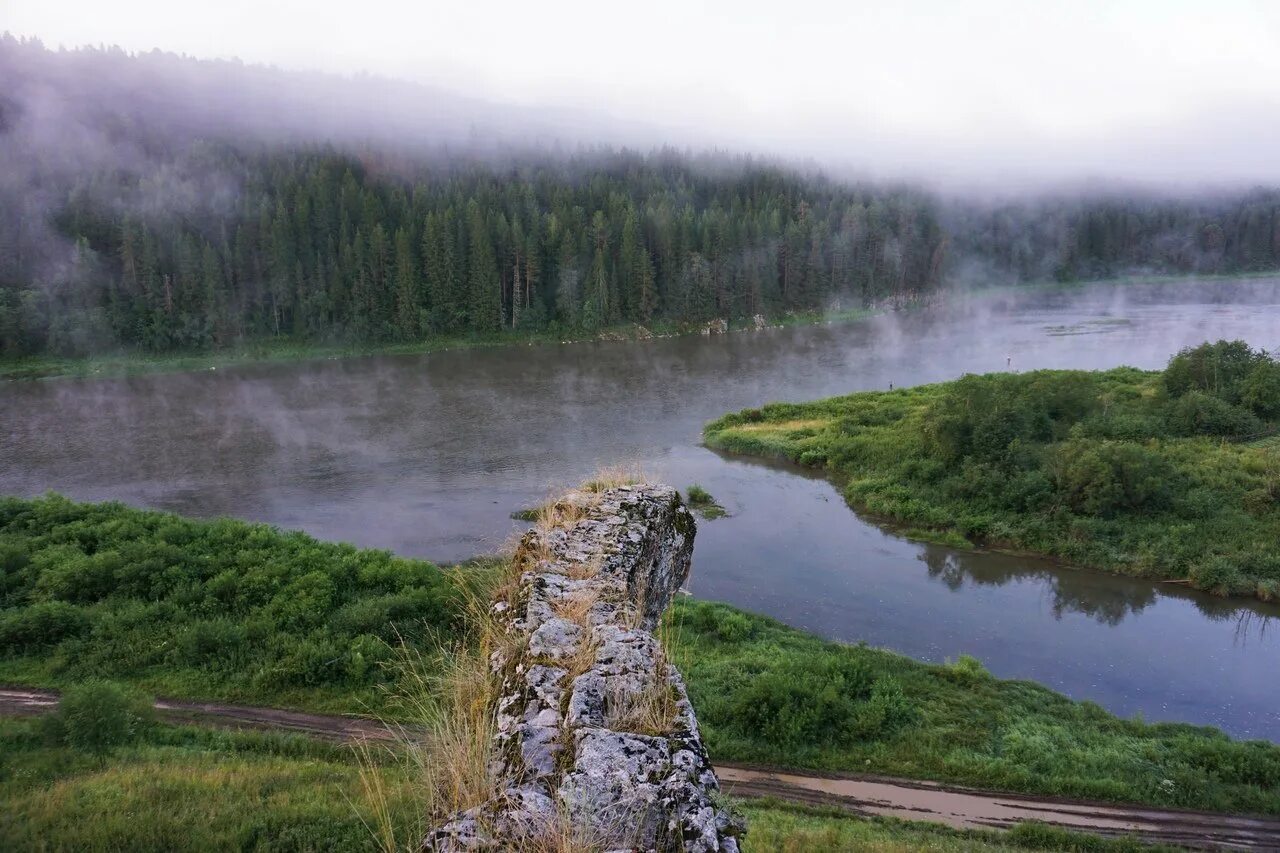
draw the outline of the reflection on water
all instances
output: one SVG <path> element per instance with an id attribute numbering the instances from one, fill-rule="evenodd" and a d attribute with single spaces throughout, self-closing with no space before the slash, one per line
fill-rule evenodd
<path id="1" fill-rule="evenodd" d="M 960 591 L 966 583 L 999 587 L 1015 581 L 1035 580 L 1047 589 L 1052 599 L 1052 612 L 1059 620 L 1064 613 L 1083 614 L 1105 625 L 1117 625 L 1128 616 L 1141 613 L 1161 596 L 1186 600 L 1207 618 L 1216 621 L 1235 621 L 1237 640 L 1244 641 L 1251 632 L 1262 637 L 1270 620 L 1280 614 L 1276 609 L 1260 602 L 1209 596 L 1176 584 L 1162 584 L 1062 566 L 1029 564 L 1027 558 L 986 551 L 959 551 L 925 544 L 919 559 L 928 567 L 928 575 L 954 591 Z"/>
<path id="2" fill-rule="evenodd" d="M 226 514 L 305 529 L 316 535 L 447 561 L 498 547 L 517 528 L 508 515 L 602 465 L 631 460 L 678 487 L 699 481 L 733 514 L 700 526 L 692 591 L 765 613 L 828 637 L 889 647 L 928 661 L 974 653 L 999 675 L 1033 678 L 1127 714 L 1215 723 L 1237 733 L 1280 738 L 1275 632 L 1264 631 L 1277 608 L 1217 600 L 1181 588 L 1079 571 L 1008 554 L 958 552 L 906 542 L 856 518 L 829 483 L 793 470 L 724 458 L 699 446 L 701 425 L 725 412 L 759 404 L 950 379 L 966 371 L 1059 367 L 1160 366 L 1179 347 L 1226 335 L 1269 348 L 1280 346 L 1280 282 L 1256 281 L 1006 293 L 864 322 L 646 342 L 527 347 L 242 367 L 195 374 L 0 384 L 0 492 L 35 495 L 51 488 L 82 500 L 113 499 L 195 515 Z"/>
<path id="3" fill-rule="evenodd" d="M 929 575 L 954 591 L 959 591 L 966 582 L 999 587 L 1016 580 L 1034 579 L 1043 584 L 1052 594 L 1052 615 L 1060 619 L 1064 613 L 1081 613 L 1105 625 L 1115 625 L 1132 613 L 1139 613 L 1156 600 L 1155 587 L 1150 584 L 1115 584 L 1099 583 L 1097 578 L 1087 578 L 1083 572 L 1044 568 L 1033 568 L 1015 559 L 1002 559 L 1003 555 L 956 551 L 926 545 L 920 559 L 928 566 Z"/>

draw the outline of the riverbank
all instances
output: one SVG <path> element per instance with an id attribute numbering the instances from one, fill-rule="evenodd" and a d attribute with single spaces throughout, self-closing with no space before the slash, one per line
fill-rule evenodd
<path id="1" fill-rule="evenodd" d="M 151 373 L 194 372 L 247 365 L 401 355 L 417 355 L 461 349 L 527 346 L 552 346 L 601 341 L 632 341 L 704 334 L 710 324 L 654 323 L 647 327 L 630 324 L 615 326 L 590 335 L 570 330 L 535 332 L 506 331 L 490 335 L 442 336 L 419 341 L 366 345 L 335 343 L 329 344 L 272 338 L 241 344 L 223 351 L 152 354 L 132 351 L 85 357 L 38 356 L 18 358 L 0 358 L 0 380 L 48 379 L 67 377 L 115 377 Z M 993 285 L 934 294 L 933 300 L 979 299 L 1033 292 L 1078 290 L 1101 285 L 1121 287 L 1202 282 L 1210 284 L 1233 281 L 1278 278 L 1280 271 L 1225 275 L 1170 276 L 1135 276 L 1075 282 L 1044 281 L 1015 285 Z M 903 305 L 842 309 L 825 312 L 791 312 L 765 319 L 765 328 L 852 322 L 888 312 L 919 309 L 923 304 L 911 301 Z M 752 332 L 758 327 L 752 318 L 725 320 L 724 332 Z"/>
<path id="2" fill-rule="evenodd" d="M 606 341 L 639 341 L 684 336 L 734 333 L 811 324 L 849 322 L 882 313 L 884 309 L 857 308 L 826 312 L 793 312 L 769 319 L 760 327 L 751 319 L 713 321 L 707 324 L 679 324 L 659 321 L 648 327 L 632 324 L 618 325 L 590 334 L 577 330 L 530 332 L 506 331 L 485 335 L 441 336 L 418 341 L 363 345 L 302 342 L 283 338 L 262 339 L 222 351 L 163 353 L 124 352 L 88 357 L 37 356 L 18 358 L 0 358 L 0 381 L 93 377 L 102 378 L 154 373 L 195 372 L 258 364 L 285 363 L 383 356 L 418 355 L 464 349 L 529 346 L 554 346 Z"/>

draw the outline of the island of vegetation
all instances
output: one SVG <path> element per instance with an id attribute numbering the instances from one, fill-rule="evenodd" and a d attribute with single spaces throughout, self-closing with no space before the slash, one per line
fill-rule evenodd
<path id="1" fill-rule="evenodd" d="M 853 507 L 903 527 L 908 535 L 955 545 L 1014 549 L 1051 555 L 1074 564 L 1187 584 L 1221 595 L 1251 595 L 1269 601 L 1280 594 L 1280 437 L 1280 362 L 1240 341 L 1220 341 L 1182 350 L 1158 373 L 1125 367 L 1097 372 L 1055 370 L 966 376 L 953 382 L 885 392 L 865 392 L 804 404 L 772 404 L 726 416 L 706 426 L 706 443 L 724 451 L 781 458 L 830 471 Z"/>
<path id="2" fill-rule="evenodd" d="M 712 520 L 725 517 L 728 513 L 705 488 L 698 484 L 691 484 L 686 491 L 687 504 L 705 520 Z"/>

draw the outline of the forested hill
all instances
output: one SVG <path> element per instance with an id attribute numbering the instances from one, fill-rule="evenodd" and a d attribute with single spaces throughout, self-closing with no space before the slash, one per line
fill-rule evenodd
<path id="1" fill-rule="evenodd" d="M 467 111 L 455 101 L 432 107 L 365 109 L 349 124 L 334 115 L 359 100 L 349 82 L 334 82 L 342 97 L 325 113 L 314 94 L 324 80 L 238 65 L 108 49 L 59 52 L 6 36 L 0 39 L 0 152 L 0 355 L 75 355 L 131 348 L 150 352 L 219 348 L 270 337 L 322 342 L 372 343 L 499 331 L 589 332 L 620 323 L 702 323 L 713 318 L 906 302 L 953 285 L 1102 277 L 1127 272 L 1228 272 L 1280 268 L 1280 193 L 1264 190 L 1192 200 L 1146 197 L 1068 197 L 994 205 L 955 201 L 906 186 L 855 185 L 757 158 L 600 148 L 565 153 L 496 127 L 461 144 Z M 350 126 L 380 115 L 388 124 L 361 131 Z M 283 114 L 289 97 L 308 108 Z M 220 84 L 235 97 L 213 98 Z"/>

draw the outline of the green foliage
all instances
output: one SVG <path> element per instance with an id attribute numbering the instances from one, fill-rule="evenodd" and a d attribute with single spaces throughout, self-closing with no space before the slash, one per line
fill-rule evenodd
<path id="1" fill-rule="evenodd" d="M 171 851 L 187 850 L 351 851 L 373 847 L 374 809 L 362 794 L 356 754 L 349 748 L 295 735 L 218 731 L 160 725 L 147 728 L 142 736 L 115 747 L 105 756 L 42 737 L 45 721 L 0 719 L 0 847 L 7 851 L 87 850 Z M 383 760 L 372 768 L 387 791 L 387 802 L 396 829 L 404 839 L 421 835 L 421 805 L 416 784 L 397 762 Z"/>
<path id="2" fill-rule="evenodd" d="M 668 614 L 673 659 L 684 675 L 711 755 L 723 760 L 934 779 L 990 789 L 1214 810 L 1280 814 L 1280 746 L 1263 741 L 1235 741 L 1211 728 L 1116 718 L 1091 702 L 1076 702 L 1031 682 L 997 680 L 970 656 L 945 665 L 924 664 L 885 650 L 829 642 L 726 605 L 681 598 Z M 737 628 L 744 619 L 751 629 Z"/>
<path id="3" fill-rule="evenodd" d="M 1079 514 L 1109 518 L 1119 513 L 1153 511 L 1166 507 L 1180 484 L 1179 473 L 1157 447 L 1149 447 L 1131 442 L 1102 441 L 1079 438 L 1063 442 L 1053 450 L 1054 458 L 1048 463 L 1056 493 L 1071 510 Z"/>
<path id="4" fill-rule="evenodd" d="M 1239 340 L 1231 341 L 1221 340 L 1183 349 L 1171 359 L 1163 375 L 1164 385 L 1172 396 L 1179 397 L 1193 391 L 1199 391 L 1230 402 L 1239 402 L 1243 385 L 1255 366 L 1266 354 L 1253 351 L 1246 342 Z"/>
<path id="5" fill-rule="evenodd" d="M 154 712 L 151 698 L 114 682 L 94 679 L 69 687 L 62 695 L 56 713 L 47 719 L 49 734 L 57 741 L 78 749 L 100 755 L 137 740 L 154 721 Z"/>
<path id="6" fill-rule="evenodd" d="M 869 851 L 880 853 L 987 853 L 1041 850 L 1076 853 L 1171 853 L 1183 849 L 1150 844 L 1128 837 L 1111 838 L 1069 831 L 1039 823 L 1020 823 L 1008 831 L 987 830 L 967 831 L 952 829 L 940 824 L 858 816 L 846 809 L 794 804 L 771 799 L 744 801 L 737 807 L 749 823 L 745 849 L 799 853 L 822 851 L 826 853 L 851 853 Z"/>
<path id="7" fill-rule="evenodd" d="M 833 471 L 845 484 L 845 497 L 853 506 L 901 523 L 917 538 L 1007 546 L 1056 555 L 1076 563 L 1152 577 L 1190 579 L 1197 587 L 1223 594 L 1248 594 L 1268 598 L 1280 580 L 1280 563 L 1267 543 L 1280 538 L 1280 457 L 1272 444 L 1244 440 L 1274 432 L 1277 423 L 1263 419 L 1280 409 L 1280 363 L 1240 342 L 1221 341 L 1180 351 L 1161 374 L 1122 368 L 1099 372 L 1055 371 L 967 376 L 950 383 L 889 392 L 867 392 L 805 404 L 770 405 L 721 418 L 705 427 L 707 443 L 730 451 L 783 458 Z"/>
<path id="8" fill-rule="evenodd" d="M 65 639 L 78 637 L 87 632 L 91 625 L 90 617 L 82 608 L 60 601 L 41 601 L 21 609 L 4 612 L 0 617 L 0 648 L 13 651 L 27 651 L 43 646 L 55 645 Z"/>
<path id="9" fill-rule="evenodd" d="M 972 681 L 990 678 L 990 673 L 977 658 L 967 654 L 961 654 L 956 660 L 947 664 L 951 673 L 962 681 Z"/>
<path id="10" fill-rule="evenodd" d="M 459 624 L 460 591 L 436 566 L 378 551 L 319 542 L 303 534 L 229 520 L 187 521 L 168 514 L 133 510 L 118 504 L 83 505 L 50 495 L 36 500 L 0 498 L 0 552 L 5 570 L 0 591 L 0 677 L 59 686 L 98 676 L 126 680 L 165 693 L 358 710 L 379 706 L 389 641 L 431 642 L 450 639 Z"/>
<path id="11" fill-rule="evenodd" d="M 693 484 L 687 488 L 687 497 L 689 504 L 696 506 L 701 505 L 706 505 L 715 503 L 714 499 L 710 493 L 699 484 Z"/>
<path id="12" fill-rule="evenodd" d="M 689 506 L 705 520 L 712 520 L 725 517 L 728 513 L 713 497 L 706 489 L 697 484 L 692 484 L 687 491 L 687 498 Z"/>

